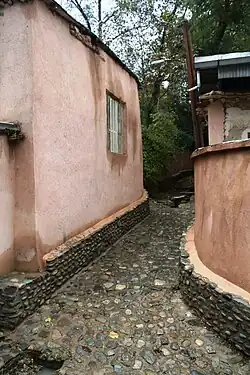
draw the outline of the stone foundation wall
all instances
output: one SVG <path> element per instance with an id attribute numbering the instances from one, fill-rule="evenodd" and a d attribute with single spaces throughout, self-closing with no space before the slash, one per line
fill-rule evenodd
<path id="1" fill-rule="evenodd" d="M 36 275 L 16 274 L 0 278 L 0 327 L 13 329 L 27 316 L 32 313 L 48 299 L 50 298 L 53 293 L 69 279 L 92 261 L 99 256 L 120 238 L 142 220 L 149 214 L 149 205 L 148 196 L 145 194 L 143 198 L 138 202 L 126 209 L 122 210 L 120 215 L 115 215 L 113 220 L 106 220 L 102 226 L 98 225 L 97 229 L 89 230 L 87 234 L 77 236 L 68 241 L 53 251 L 46 257 L 45 272 Z"/>
<path id="2" fill-rule="evenodd" d="M 223 338 L 227 340 L 237 348 L 242 351 L 250 357 L 250 304 L 241 298 L 229 293 L 226 293 L 208 279 L 195 272 L 193 264 L 191 264 L 188 253 L 185 249 L 186 239 L 183 238 L 181 245 L 180 270 L 180 289 L 185 303 L 190 306 L 205 323 L 208 326 L 216 332 Z"/>

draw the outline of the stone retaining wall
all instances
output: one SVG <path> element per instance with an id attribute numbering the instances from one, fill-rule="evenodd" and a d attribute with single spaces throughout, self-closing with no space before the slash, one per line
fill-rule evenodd
<path id="1" fill-rule="evenodd" d="M 216 332 L 223 338 L 227 340 L 237 348 L 242 351 L 250 357 L 250 304 L 238 296 L 225 292 L 218 287 L 215 283 L 195 272 L 194 266 L 190 261 L 188 252 L 185 250 L 186 238 L 183 238 L 181 245 L 180 270 L 180 289 L 185 303 L 190 306 L 205 323 L 208 326 Z"/>
<path id="2" fill-rule="evenodd" d="M 14 274 L 0 278 L 0 327 L 13 329 L 27 316 L 32 313 L 48 299 L 49 299 L 54 292 L 68 280 L 111 246 L 121 237 L 149 214 L 149 202 L 146 192 L 141 200 L 120 211 L 110 219 L 105 220 L 86 233 L 76 236 L 50 253 L 45 258 L 45 272 L 36 275 Z"/>

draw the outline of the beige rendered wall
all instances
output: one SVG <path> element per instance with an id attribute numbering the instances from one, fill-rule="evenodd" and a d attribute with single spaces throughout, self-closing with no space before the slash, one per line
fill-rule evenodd
<path id="1" fill-rule="evenodd" d="M 247 137 L 248 131 L 250 134 L 250 108 L 242 108 L 238 107 L 234 106 L 236 107 L 230 107 L 226 109 L 225 120 L 225 141 L 244 139 L 249 138 Z"/>
<path id="2" fill-rule="evenodd" d="M 218 101 L 217 101 L 208 105 L 207 109 L 208 113 L 208 122 L 209 140 L 209 144 L 211 145 L 220 143 L 224 141 L 224 123 L 225 117 L 224 112 L 224 108 L 222 103 Z"/>
<path id="3" fill-rule="evenodd" d="M 34 89 L 33 95 L 34 101 L 34 127 L 36 219 L 37 247 L 43 254 L 72 236 L 141 197 L 143 193 L 141 136 L 139 103 L 137 84 L 134 79 L 107 55 L 102 50 L 100 56 L 92 51 L 70 34 L 68 24 L 57 16 L 53 15 L 42 2 L 35 2 L 32 23 L 33 51 Z M 126 155 L 115 155 L 108 152 L 107 146 L 106 102 L 106 89 L 126 103 Z"/>
<path id="4" fill-rule="evenodd" d="M 240 102 L 236 105 L 230 105 L 227 102 L 224 104 L 219 101 L 214 101 L 213 103 L 209 104 L 207 108 L 208 114 L 208 120 L 209 142 L 210 145 L 217 144 L 227 141 L 246 139 L 248 138 L 248 133 L 250 133 L 250 108 L 248 102 Z"/>
<path id="5" fill-rule="evenodd" d="M 250 183 L 250 141 L 246 141 L 249 145 L 243 149 L 231 150 L 207 153 L 194 157 L 196 202 L 195 205 L 196 212 L 195 227 L 195 243 L 199 257 L 204 264 L 214 272 L 250 292 Z"/>

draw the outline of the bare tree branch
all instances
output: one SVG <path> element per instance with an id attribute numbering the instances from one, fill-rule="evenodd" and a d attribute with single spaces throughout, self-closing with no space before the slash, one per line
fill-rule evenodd
<path id="1" fill-rule="evenodd" d="M 72 0 L 72 3 L 77 9 L 79 11 L 86 22 L 88 28 L 91 32 L 91 27 L 88 17 L 84 11 L 81 5 L 78 0 Z"/>
<path id="2" fill-rule="evenodd" d="M 103 25 L 108 22 L 111 18 L 115 16 L 115 14 L 119 12 L 119 9 L 118 8 L 116 9 L 110 14 L 106 15 L 102 21 L 102 25 Z"/>
<path id="3" fill-rule="evenodd" d="M 120 37 L 126 34 L 131 31 L 140 29 L 141 27 L 141 25 L 139 25 L 136 27 L 128 28 L 123 30 L 122 32 L 118 34 L 113 38 L 106 41 L 106 43 L 109 43 L 107 44 L 111 43 Z"/>

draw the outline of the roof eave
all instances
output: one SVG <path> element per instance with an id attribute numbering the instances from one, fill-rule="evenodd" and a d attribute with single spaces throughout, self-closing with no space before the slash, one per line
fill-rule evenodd
<path id="1" fill-rule="evenodd" d="M 220 66 L 226 66 L 240 64 L 245 64 L 250 63 L 250 52 L 245 52 L 241 53 L 235 53 L 220 55 L 216 55 L 200 57 L 195 57 L 195 68 L 198 69 L 203 69 L 216 68 Z"/>

